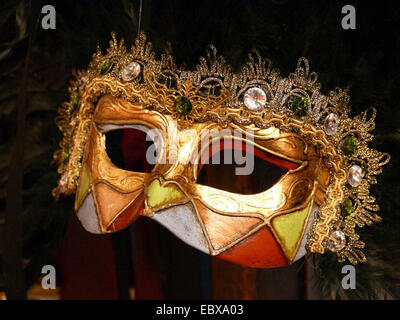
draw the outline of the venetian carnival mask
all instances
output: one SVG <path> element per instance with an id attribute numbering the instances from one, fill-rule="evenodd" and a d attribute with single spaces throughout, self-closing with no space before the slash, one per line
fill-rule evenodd
<path id="1" fill-rule="evenodd" d="M 106 55 L 97 51 L 87 71 L 78 71 L 70 89 L 71 99 L 64 104 L 56 121 L 64 136 L 55 157 L 61 177 L 58 187 L 53 190 L 54 196 L 75 194 L 75 209 L 79 219 L 86 230 L 93 233 L 108 233 L 123 229 L 142 216 L 156 220 L 189 245 L 204 252 L 241 265 L 265 268 L 282 266 L 296 261 L 308 252 L 324 254 L 329 249 L 337 254 L 339 261 L 349 260 L 353 264 L 367 261 L 361 250 L 364 245 L 354 229 L 380 221 L 375 200 L 369 193 L 369 186 L 377 182 L 375 177 L 389 160 L 389 156 L 368 147 L 374 125 L 375 110 L 371 109 L 353 118 L 349 117 L 348 94 L 339 88 L 326 95 L 321 93 L 316 74 L 309 72 L 308 62 L 302 57 L 295 72 L 285 79 L 255 52 L 240 73 L 235 75 L 222 57 L 218 57 L 214 48 L 210 48 L 207 59 L 202 58 L 195 71 L 186 71 L 176 67 L 171 56 L 165 54 L 158 61 L 142 32 L 129 52 L 114 36 Z"/>

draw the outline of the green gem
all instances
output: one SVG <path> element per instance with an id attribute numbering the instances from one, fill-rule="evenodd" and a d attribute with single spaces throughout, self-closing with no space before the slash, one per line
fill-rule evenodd
<path id="1" fill-rule="evenodd" d="M 68 152 L 64 152 L 63 155 L 63 160 L 66 161 L 69 157 L 69 153 Z"/>
<path id="2" fill-rule="evenodd" d="M 302 117 L 308 114 L 308 103 L 306 98 L 304 97 L 296 97 L 293 99 L 292 106 L 292 110 L 296 116 Z"/>
<path id="3" fill-rule="evenodd" d="M 78 106 L 80 97 L 80 95 L 79 93 L 73 101 L 72 104 L 73 104 L 73 108 L 76 108 Z"/>
<path id="4" fill-rule="evenodd" d="M 182 115 L 186 115 L 190 113 L 192 109 L 192 105 L 189 99 L 183 96 L 178 96 L 175 100 L 174 104 L 173 106 L 176 112 Z"/>
<path id="5" fill-rule="evenodd" d="M 356 141 L 354 137 L 350 136 L 346 136 L 343 141 L 342 148 L 343 153 L 347 156 L 351 156 L 354 154 L 356 147 Z"/>
<path id="6" fill-rule="evenodd" d="M 65 149 L 65 151 L 63 153 L 63 159 L 65 163 L 68 159 L 70 155 L 70 148 L 68 145 Z"/>
<path id="7" fill-rule="evenodd" d="M 108 61 L 104 63 L 101 68 L 101 74 L 104 74 L 110 70 L 113 64 L 113 62 L 112 61 Z"/>
<path id="8" fill-rule="evenodd" d="M 342 216 L 346 219 L 348 217 L 349 217 L 353 210 L 353 203 L 351 199 L 349 198 L 347 198 L 342 204 L 341 208 L 341 212 Z"/>

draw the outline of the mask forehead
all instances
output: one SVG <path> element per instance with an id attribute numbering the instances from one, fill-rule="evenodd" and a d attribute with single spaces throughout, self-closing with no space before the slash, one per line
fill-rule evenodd
<path id="1" fill-rule="evenodd" d="M 233 124 L 232 125 L 235 129 L 245 133 L 247 137 L 250 137 L 254 140 L 258 147 L 282 158 L 300 164 L 304 161 L 314 157 L 317 158 L 319 157 L 314 148 L 310 148 L 309 144 L 301 135 L 291 132 L 286 132 L 277 128 L 272 126 L 267 129 L 258 128 L 253 125 L 243 127 Z"/>
<path id="2" fill-rule="evenodd" d="M 115 98 L 109 95 L 106 95 L 101 98 L 97 104 L 93 118 L 93 122 L 97 124 L 98 126 L 110 124 L 118 125 L 137 124 L 143 123 L 149 127 L 164 129 L 168 126 L 168 120 L 161 114 L 155 111 L 144 108 L 142 104 L 138 103 L 129 102 L 123 99 Z"/>

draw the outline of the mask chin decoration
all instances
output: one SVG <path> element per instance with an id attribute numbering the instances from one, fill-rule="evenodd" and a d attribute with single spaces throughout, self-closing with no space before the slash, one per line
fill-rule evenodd
<path id="1" fill-rule="evenodd" d="M 142 215 L 154 219 L 189 245 L 204 252 L 241 265 L 265 268 L 282 266 L 293 262 L 310 252 L 322 254 L 328 250 L 335 252 L 342 263 L 347 259 L 354 264 L 367 261 L 361 250 L 364 245 L 355 232 L 355 228 L 381 221 L 376 212 L 378 208 L 369 192 L 370 185 L 376 183 L 376 177 L 390 156 L 369 148 L 368 143 L 373 137 L 370 132 L 374 127 L 375 109 L 370 109 L 353 118 L 349 117 L 348 94 L 338 88 L 323 96 L 315 73 L 309 73 L 308 61 L 301 57 L 295 72 L 284 78 L 255 52 L 239 74 L 234 74 L 223 58 L 217 56 L 214 48 L 210 47 L 207 59 L 202 58 L 195 71 L 178 69 L 168 54 L 157 60 L 143 32 L 129 51 L 114 37 L 105 56 L 98 50 L 87 71 L 78 71 L 70 89 L 71 99 L 62 106 L 56 122 L 64 136 L 54 156 L 61 178 L 53 192 L 54 196 L 75 194 L 75 210 L 84 228 L 93 233 L 111 233 L 125 228 Z M 223 166 L 239 163 L 230 179 L 218 175 L 223 173 L 215 163 L 222 159 Z M 114 161 L 113 150 L 119 150 L 122 161 Z"/>

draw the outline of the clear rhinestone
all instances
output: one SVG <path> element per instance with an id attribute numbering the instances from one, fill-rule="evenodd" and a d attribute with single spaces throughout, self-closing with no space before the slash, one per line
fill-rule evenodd
<path id="1" fill-rule="evenodd" d="M 76 120 L 74 119 L 72 119 L 68 124 L 67 128 L 69 133 L 71 134 L 73 131 L 76 125 Z"/>
<path id="2" fill-rule="evenodd" d="M 334 252 L 338 251 L 344 248 L 346 243 L 346 239 L 344 233 L 341 231 L 335 231 L 330 234 L 327 245 L 328 245 L 329 250 L 330 250 Z"/>
<path id="3" fill-rule="evenodd" d="M 60 181 L 59 179 L 58 184 L 60 188 L 61 191 L 64 192 L 65 192 L 67 185 L 67 178 L 65 174 L 60 178 Z"/>
<path id="4" fill-rule="evenodd" d="M 347 180 L 349 184 L 353 187 L 356 187 L 360 185 L 362 178 L 363 180 L 364 175 L 363 171 L 361 167 L 357 165 L 352 165 L 354 166 L 351 166 L 348 172 L 348 178 Z"/>
<path id="5" fill-rule="evenodd" d="M 83 91 L 85 86 L 88 81 L 89 77 L 88 74 L 86 74 L 82 76 L 79 81 L 80 81 L 79 84 L 79 90 L 82 91 Z"/>
<path id="6" fill-rule="evenodd" d="M 83 84 L 87 82 L 89 77 L 88 76 L 87 74 L 83 76 L 80 78 L 81 83 Z"/>
<path id="7" fill-rule="evenodd" d="M 262 109 L 266 104 L 266 96 L 265 92 L 261 89 L 257 87 L 253 87 L 253 88 L 248 89 L 244 95 L 244 103 L 247 108 L 251 110 L 256 111 Z"/>
<path id="8" fill-rule="evenodd" d="M 326 117 L 324 124 L 324 129 L 326 134 L 328 135 L 332 135 L 336 133 L 338 128 L 339 122 L 339 118 L 336 114 L 332 113 Z"/>
<path id="9" fill-rule="evenodd" d="M 133 62 L 123 68 L 121 75 L 122 80 L 125 82 L 131 81 L 139 75 L 141 69 L 140 64 L 136 62 Z"/>

